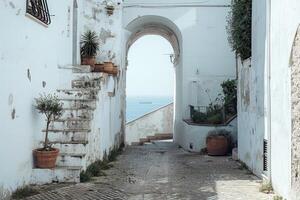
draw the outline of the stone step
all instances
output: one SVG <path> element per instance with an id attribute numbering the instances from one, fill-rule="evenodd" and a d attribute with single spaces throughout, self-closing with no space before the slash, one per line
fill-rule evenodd
<path id="1" fill-rule="evenodd" d="M 88 101 L 84 99 L 71 99 L 65 100 L 67 99 L 61 99 L 59 100 L 63 103 L 63 107 L 66 108 L 86 108 L 84 107 L 92 108 L 96 108 L 96 101 L 94 100 Z"/>
<path id="2" fill-rule="evenodd" d="M 42 169 L 36 168 L 32 169 L 31 179 L 30 183 L 33 184 L 38 184 L 38 185 L 51 183 L 56 182 L 75 183 L 79 183 L 80 181 L 80 174 L 82 167 L 74 166 L 69 166 L 67 167 L 57 167 L 53 169 Z"/>
<path id="3" fill-rule="evenodd" d="M 151 141 L 147 138 L 141 138 L 140 141 L 140 143 L 144 143 L 149 142 Z"/>
<path id="4" fill-rule="evenodd" d="M 171 133 L 157 133 L 159 134 L 155 134 L 156 140 L 164 140 L 173 139 L 173 134 Z"/>
<path id="5" fill-rule="evenodd" d="M 92 69 L 93 68 L 89 65 L 74 65 L 69 67 L 71 68 L 73 73 L 91 73 Z"/>
<path id="6" fill-rule="evenodd" d="M 97 100 L 97 97 L 99 90 L 95 89 L 58 89 L 57 91 L 59 94 L 59 98 L 62 99 L 93 99 Z"/>
<path id="7" fill-rule="evenodd" d="M 73 133 L 78 132 L 91 132 L 91 129 L 75 128 L 77 129 L 66 129 L 68 128 L 63 129 L 52 128 L 48 129 L 48 132 L 60 133 L 75 132 Z M 46 132 L 45 128 L 43 131 L 42 129 L 42 132 Z"/>
<path id="8" fill-rule="evenodd" d="M 96 109 L 95 107 L 83 106 L 81 107 L 63 107 L 63 110 L 66 111 L 75 111 L 86 110 L 89 111 L 87 110 L 92 110 L 92 111 Z"/>
<path id="9" fill-rule="evenodd" d="M 70 144 L 59 143 L 55 143 L 51 146 L 54 148 L 58 148 L 60 150 L 60 154 L 86 154 L 87 152 L 87 144 L 78 143 Z"/>
<path id="10" fill-rule="evenodd" d="M 72 80 L 72 85 L 71 83 L 72 88 L 83 89 L 89 89 L 87 90 L 92 89 L 101 90 L 101 82 L 102 78 L 85 78 L 83 77 L 79 79 Z"/>
<path id="11" fill-rule="evenodd" d="M 67 141 L 61 140 L 57 140 L 59 141 L 50 141 L 49 143 L 53 145 L 56 144 L 81 144 L 85 145 L 89 143 L 88 142 L 87 140 L 65 140 Z M 43 143 L 43 141 L 39 142 L 42 143 Z"/>
<path id="12" fill-rule="evenodd" d="M 91 109 L 81 109 L 77 110 L 67 110 L 62 114 L 61 119 L 72 118 L 90 119 L 93 119 L 93 111 L 95 110 Z"/>
<path id="13" fill-rule="evenodd" d="M 56 165 L 61 167 L 66 166 L 77 166 L 81 167 L 86 166 L 86 159 L 85 154 L 73 154 L 63 153 L 59 155 L 56 162 Z"/>
<path id="14" fill-rule="evenodd" d="M 48 137 L 49 141 L 81 141 L 88 140 L 89 133 L 87 132 L 49 132 Z"/>
<path id="15" fill-rule="evenodd" d="M 69 101 L 84 102 L 90 102 L 91 103 L 96 102 L 97 99 L 91 99 L 77 98 L 71 98 L 73 97 L 69 98 L 59 98 L 61 97 L 57 98 L 64 103 L 65 101 Z"/>
<path id="16" fill-rule="evenodd" d="M 65 120 L 58 121 L 56 120 L 51 122 L 50 126 L 48 126 L 52 129 L 90 129 L 91 123 L 91 121 L 90 120 L 86 120 L 82 119 L 84 120 L 77 120 L 75 121 L 69 120 L 63 121 Z"/>
<path id="17" fill-rule="evenodd" d="M 60 119 L 56 119 L 52 121 L 59 122 L 74 122 L 81 121 L 79 122 L 86 121 L 90 121 L 93 119 L 78 118 L 58 118 Z"/>

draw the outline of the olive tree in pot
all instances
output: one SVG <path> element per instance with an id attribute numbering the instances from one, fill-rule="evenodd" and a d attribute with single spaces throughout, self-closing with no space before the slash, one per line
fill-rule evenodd
<path id="1" fill-rule="evenodd" d="M 43 148 L 41 148 L 33 150 L 33 153 L 35 162 L 35 166 L 39 168 L 54 168 L 59 151 L 59 149 L 53 148 L 48 138 L 49 128 L 49 126 L 52 120 L 55 120 L 59 118 L 63 113 L 63 104 L 58 100 L 57 96 L 49 94 L 50 95 L 42 95 L 38 98 L 36 99 L 36 103 L 35 107 L 39 112 L 40 113 L 44 114 L 46 118 L 46 122 L 45 137 L 43 144 Z"/>
<path id="2" fill-rule="evenodd" d="M 84 65 L 89 65 L 94 69 L 96 63 L 96 59 L 95 57 L 99 48 L 99 41 L 96 32 L 89 30 L 82 35 L 81 40 L 81 47 L 80 51 L 81 55 L 81 64 Z"/>
<path id="3" fill-rule="evenodd" d="M 208 135 L 206 139 L 207 151 L 208 155 L 215 156 L 223 156 L 227 154 L 231 145 L 231 139 L 230 132 L 224 129 L 217 129 L 209 132 Z"/>

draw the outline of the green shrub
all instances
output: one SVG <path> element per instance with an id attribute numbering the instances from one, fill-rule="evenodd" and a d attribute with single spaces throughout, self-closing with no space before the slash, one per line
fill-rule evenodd
<path id="1" fill-rule="evenodd" d="M 88 171 L 82 171 L 80 174 L 80 182 L 87 182 L 91 180 L 92 176 Z"/>
<path id="2" fill-rule="evenodd" d="M 236 114 L 237 112 L 237 81 L 233 79 L 231 80 L 227 79 L 229 80 L 223 82 L 221 85 L 221 86 L 223 90 L 224 98 L 224 102 L 225 112 L 229 114 Z"/>
<path id="3" fill-rule="evenodd" d="M 18 188 L 12 195 L 12 199 L 21 199 L 31 196 L 38 194 L 40 193 L 35 189 L 33 189 L 33 188 L 29 186 L 24 186 L 26 187 Z"/>
<path id="4" fill-rule="evenodd" d="M 228 38 L 233 50 L 240 56 L 242 60 L 244 60 L 250 57 L 251 57 L 251 41 L 252 33 L 251 35 L 252 27 L 252 0 L 232 0 L 231 11 L 228 18 L 228 24 L 227 29 L 229 36 L 229 38 Z"/>
<path id="5" fill-rule="evenodd" d="M 41 97 L 35 99 L 36 103 L 35 107 L 39 112 L 40 113 L 45 115 L 46 119 L 46 124 L 45 137 L 43 145 L 43 150 L 48 151 L 50 151 L 52 148 L 48 138 L 49 126 L 52 120 L 58 119 L 58 118 L 62 116 L 63 112 L 63 105 L 56 95 L 47 94 L 49 95 L 44 94 L 44 95 L 39 96 Z"/>

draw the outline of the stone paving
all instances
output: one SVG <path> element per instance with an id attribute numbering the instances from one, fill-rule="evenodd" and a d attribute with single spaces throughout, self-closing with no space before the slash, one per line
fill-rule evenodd
<path id="1" fill-rule="evenodd" d="M 272 200 L 271 196 L 259 192 L 260 180 L 243 168 L 236 162 L 231 160 L 230 157 L 212 157 L 205 155 L 201 155 L 194 153 L 190 153 L 176 147 L 173 143 L 167 142 L 157 142 L 142 146 L 128 147 L 113 165 L 115 166 L 106 172 L 107 176 L 94 178 L 92 182 L 78 184 L 60 188 L 50 191 L 28 198 L 26 200 L 124 200 L 225 200 Z"/>

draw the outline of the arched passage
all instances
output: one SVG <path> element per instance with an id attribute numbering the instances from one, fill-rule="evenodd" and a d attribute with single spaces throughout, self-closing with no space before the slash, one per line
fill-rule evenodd
<path id="1" fill-rule="evenodd" d="M 182 39 L 180 31 L 176 25 L 170 20 L 164 17 L 158 16 L 154 16 L 150 15 L 148 16 L 138 17 L 130 22 L 126 27 L 127 32 L 127 36 L 124 42 L 125 52 L 126 52 L 124 57 L 125 61 L 122 63 L 127 63 L 127 57 L 128 51 L 132 44 L 140 38 L 146 35 L 158 35 L 163 37 L 170 42 L 174 50 L 174 54 L 172 59 L 175 69 L 175 91 L 174 98 L 174 127 L 173 131 L 175 143 L 176 142 L 178 129 L 176 128 L 181 121 L 182 117 L 182 55 Z"/>

